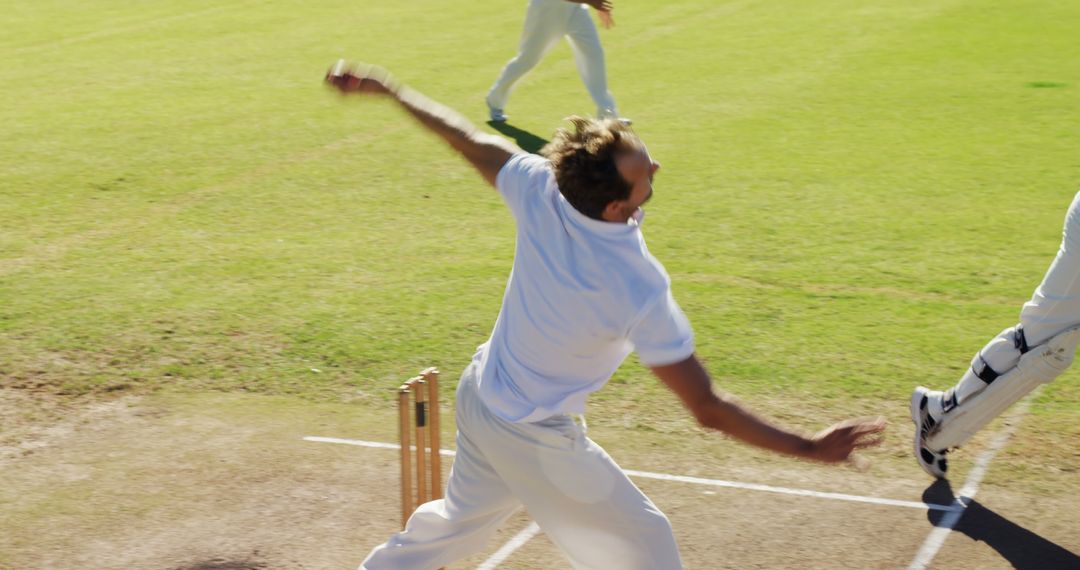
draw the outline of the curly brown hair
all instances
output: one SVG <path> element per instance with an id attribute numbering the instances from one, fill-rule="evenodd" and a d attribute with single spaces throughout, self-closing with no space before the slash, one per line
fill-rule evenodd
<path id="1" fill-rule="evenodd" d="M 616 161 L 617 156 L 637 150 L 641 144 L 636 134 L 627 126 L 615 119 L 597 120 L 574 116 L 567 119 L 573 125 L 573 130 L 561 128 L 557 130 L 551 141 L 541 149 L 540 154 L 546 157 L 552 164 L 560 192 L 574 208 L 588 217 L 600 220 L 607 205 L 613 201 L 628 199 L 632 186 L 618 171 Z"/>

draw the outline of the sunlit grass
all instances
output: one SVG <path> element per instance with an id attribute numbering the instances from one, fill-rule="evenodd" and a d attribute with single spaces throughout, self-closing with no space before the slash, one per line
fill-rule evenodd
<path id="1" fill-rule="evenodd" d="M 10 10 L 3 51 L 0 160 L 0 383 L 73 395 L 163 389 L 265 392 L 384 403 L 396 382 L 428 364 L 439 364 L 452 380 L 491 330 L 513 254 L 513 223 L 498 197 L 452 153 L 384 102 L 342 100 L 319 85 L 325 68 L 340 56 L 382 63 L 406 81 L 483 124 L 483 94 L 516 46 L 522 13 L 460 1 L 216 3 L 184 0 L 173 2 L 25 2 Z M 1078 187 L 1080 48 L 1074 32 L 1080 4 L 1048 1 L 867 3 L 850 0 L 756 3 L 652 0 L 619 5 L 615 30 L 603 33 L 613 93 L 663 166 L 645 230 L 651 248 L 672 274 L 676 294 L 697 330 L 699 352 L 726 388 L 769 408 L 770 397 L 848 413 L 883 413 L 902 423 L 907 393 L 917 383 L 948 386 L 986 339 L 1011 323 L 1054 254 L 1065 209 Z M 546 138 L 566 115 L 592 111 L 567 49 L 561 45 L 519 85 L 508 108 L 515 128 Z M 642 367 L 631 360 L 594 402 L 599 421 L 632 413 L 646 429 L 677 413 L 651 403 L 670 402 Z M 1078 408 L 1072 371 L 1035 402 L 1035 416 L 1068 437 Z"/>

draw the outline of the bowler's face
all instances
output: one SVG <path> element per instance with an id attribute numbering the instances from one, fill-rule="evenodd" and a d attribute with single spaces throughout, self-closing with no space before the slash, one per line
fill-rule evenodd
<path id="1" fill-rule="evenodd" d="M 626 216 L 620 221 L 624 221 L 630 217 L 646 202 L 653 196 L 653 182 L 656 172 L 660 169 L 660 164 L 653 160 L 646 147 L 642 144 L 638 150 L 622 155 L 617 160 L 617 167 L 621 175 L 631 186 L 631 191 L 627 199 L 621 202 L 620 209 L 620 217 Z"/>

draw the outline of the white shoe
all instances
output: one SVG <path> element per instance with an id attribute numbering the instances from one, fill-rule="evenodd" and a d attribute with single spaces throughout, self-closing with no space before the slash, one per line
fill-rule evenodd
<path id="1" fill-rule="evenodd" d="M 615 119 L 624 125 L 629 126 L 634 123 L 631 119 L 624 117 L 620 117 L 616 111 L 612 109 L 600 109 L 597 115 L 599 119 Z"/>
<path id="2" fill-rule="evenodd" d="M 911 397 L 910 406 L 911 417 L 915 425 L 914 439 L 913 443 L 915 456 L 920 466 L 929 474 L 940 479 L 945 479 L 947 471 L 947 461 L 945 457 L 947 450 L 933 450 L 926 445 L 927 438 L 938 422 L 934 417 L 935 410 L 941 418 L 942 411 L 943 393 L 929 390 L 920 386 L 915 389 Z"/>
<path id="3" fill-rule="evenodd" d="M 508 115 L 506 115 L 503 109 L 492 106 L 485 98 L 485 102 L 488 108 L 490 120 L 497 123 L 506 122 L 508 119 Z"/>

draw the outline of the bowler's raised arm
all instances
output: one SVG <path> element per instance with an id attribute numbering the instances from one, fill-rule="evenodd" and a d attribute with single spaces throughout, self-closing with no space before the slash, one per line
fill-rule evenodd
<path id="1" fill-rule="evenodd" d="M 493 186 L 499 172 L 512 155 L 523 151 L 507 139 L 481 132 L 461 114 L 396 81 L 389 72 L 379 67 L 352 65 L 340 62 L 328 71 L 325 81 L 343 94 L 368 94 L 391 97 L 424 126 L 444 140 L 457 151 Z"/>

